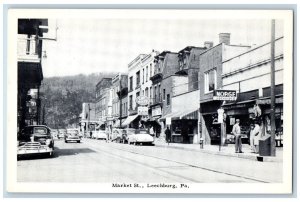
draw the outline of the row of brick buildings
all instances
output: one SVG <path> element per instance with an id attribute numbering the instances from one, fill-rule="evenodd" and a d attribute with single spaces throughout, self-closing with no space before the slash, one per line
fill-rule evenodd
<path id="1" fill-rule="evenodd" d="M 153 127 L 157 137 L 164 137 L 164 131 L 169 125 L 172 135 L 172 142 L 189 143 L 198 143 L 201 139 L 207 144 L 219 144 L 231 130 L 236 119 L 241 119 L 242 132 L 246 133 L 252 120 L 259 117 L 264 133 L 269 133 L 270 121 L 270 56 L 270 43 L 263 44 L 254 47 L 230 44 L 230 33 L 219 33 L 219 43 L 215 45 L 207 40 L 202 47 L 187 46 L 178 52 L 165 51 L 159 52 L 154 50 L 148 54 L 140 54 L 128 64 L 128 74 L 119 74 L 112 78 L 103 78 L 96 86 L 95 118 L 103 128 L 111 129 L 121 127 L 127 127 L 136 128 L 141 127 L 148 128 Z M 283 94 L 283 36 L 276 39 L 275 45 L 276 87 L 276 131 L 282 134 Z M 236 92 L 236 96 L 225 101 L 216 95 L 216 91 L 229 92 Z M 224 117 L 222 122 L 215 122 L 220 108 Z M 140 99 L 147 100 L 143 105 L 139 104 Z M 255 109 L 260 108 L 261 113 L 257 114 Z"/>

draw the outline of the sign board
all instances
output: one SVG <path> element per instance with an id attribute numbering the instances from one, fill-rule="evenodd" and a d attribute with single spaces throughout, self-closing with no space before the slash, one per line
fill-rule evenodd
<path id="1" fill-rule="evenodd" d="M 143 106 L 139 106 L 138 109 L 138 115 L 147 116 L 148 116 L 148 107 Z"/>
<path id="2" fill-rule="evenodd" d="M 166 125 L 171 125 L 171 117 L 167 117 L 166 120 Z"/>
<path id="3" fill-rule="evenodd" d="M 136 99 L 136 103 L 139 105 L 143 106 L 147 106 L 148 105 L 150 101 L 148 97 L 146 96 L 138 96 Z"/>
<path id="4" fill-rule="evenodd" d="M 162 115 L 162 110 L 160 106 L 158 106 L 153 108 L 152 109 L 152 117 L 158 116 Z"/>
<path id="5" fill-rule="evenodd" d="M 233 101 L 237 99 L 237 92 L 234 90 L 215 90 L 213 96 L 213 100 L 231 101 Z"/>

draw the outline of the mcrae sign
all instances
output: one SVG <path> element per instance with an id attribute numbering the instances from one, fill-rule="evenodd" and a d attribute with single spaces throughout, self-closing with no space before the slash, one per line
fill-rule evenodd
<path id="1" fill-rule="evenodd" d="M 237 92 L 234 90 L 216 90 L 214 91 L 213 100 L 236 100 L 237 98 Z"/>

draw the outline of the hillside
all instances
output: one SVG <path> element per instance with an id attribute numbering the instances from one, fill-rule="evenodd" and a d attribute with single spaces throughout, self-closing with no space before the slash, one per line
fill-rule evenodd
<path id="1" fill-rule="evenodd" d="M 68 127 L 69 124 L 73 124 L 78 122 L 78 117 L 82 111 L 82 102 L 95 102 L 95 86 L 102 78 L 107 77 L 113 77 L 117 73 L 93 73 L 95 74 L 85 75 L 82 74 L 74 76 L 54 77 L 44 78 L 41 88 L 41 120 L 45 120 L 45 123 L 51 128 L 63 128 Z M 43 118 L 43 113 L 45 115 Z"/>

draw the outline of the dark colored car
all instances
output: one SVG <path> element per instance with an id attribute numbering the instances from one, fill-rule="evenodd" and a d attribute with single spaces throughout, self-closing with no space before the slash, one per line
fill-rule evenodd
<path id="1" fill-rule="evenodd" d="M 43 153 L 47 154 L 51 157 L 53 155 L 54 147 L 54 142 L 53 137 L 52 137 L 50 128 L 44 125 L 33 125 L 31 126 L 27 126 L 23 129 L 22 129 L 18 135 L 18 149 L 17 154 L 19 155 L 30 154 L 34 154 Z"/>

